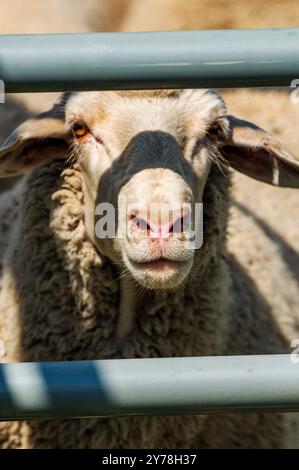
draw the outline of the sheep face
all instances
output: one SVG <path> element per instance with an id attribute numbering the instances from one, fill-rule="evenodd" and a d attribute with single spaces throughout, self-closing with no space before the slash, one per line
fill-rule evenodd
<path id="1" fill-rule="evenodd" d="M 151 92 L 103 93 L 83 93 L 73 96 L 68 102 L 66 108 L 67 126 L 73 130 L 74 136 L 73 153 L 82 170 L 84 183 L 86 228 L 89 236 L 100 251 L 117 263 L 140 284 L 149 289 L 173 288 L 184 280 L 192 267 L 195 244 L 191 242 L 195 212 L 200 213 L 200 209 L 195 204 L 201 202 L 214 151 L 212 143 L 208 138 L 208 131 L 215 120 L 224 114 L 224 103 L 214 92 L 199 91 L 165 92 L 157 96 Z M 115 233 L 112 228 L 112 237 L 107 236 L 103 220 L 109 224 L 115 220 Z M 117 213 L 109 210 L 108 202 Z"/>
<path id="2" fill-rule="evenodd" d="M 223 101 L 215 92 L 203 90 L 161 91 L 145 92 L 95 92 L 66 94 L 52 109 L 25 122 L 0 146 L 0 174 L 5 176 L 19 174 L 33 169 L 64 155 L 69 158 L 70 164 L 76 163 L 81 169 L 85 202 L 85 222 L 87 234 L 99 251 L 116 263 L 142 286 L 154 289 L 176 288 L 186 278 L 192 267 L 194 255 L 194 244 L 190 243 L 193 235 L 192 230 L 196 224 L 196 208 L 202 201 L 211 166 L 227 164 L 249 176 L 270 184 L 299 188 L 299 162 L 293 157 L 270 135 L 253 124 L 227 115 Z M 103 231 L 103 204 L 110 209 L 107 221 L 110 228 L 112 215 L 112 230 Z"/>

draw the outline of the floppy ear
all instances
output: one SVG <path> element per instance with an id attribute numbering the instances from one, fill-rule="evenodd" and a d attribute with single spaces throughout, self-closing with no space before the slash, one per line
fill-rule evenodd
<path id="1" fill-rule="evenodd" d="M 220 151 L 223 158 L 231 167 L 255 179 L 277 186 L 299 188 L 299 161 L 290 154 L 278 141 L 265 131 L 251 123 L 231 116 L 224 116 L 222 123 L 222 128 L 220 142 Z"/>
<path id="2" fill-rule="evenodd" d="M 70 133 L 65 131 L 64 106 L 63 100 L 55 104 L 51 110 L 40 114 L 26 121 L 15 130 L 4 142 L 0 147 L 0 176 L 12 176 L 20 174 L 43 165 L 55 159 L 64 155 L 67 150 L 69 145 Z"/>

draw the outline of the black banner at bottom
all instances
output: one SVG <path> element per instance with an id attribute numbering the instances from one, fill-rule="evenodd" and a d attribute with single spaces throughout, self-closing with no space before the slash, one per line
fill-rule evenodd
<path id="1" fill-rule="evenodd" d="M 5 468 L 2 466 L 6 464 L 27 465 L 38 464 L 40 469 L 42 465 L 65 465 L 67 469 L 68 467 L 87 469 L 107 468 L 112 466 L 130 469 L 137 469 L 146 466 L 153 468 L 160 465 L 166 467 L 189 466 L 195 468 L 201 467 L 205 468 L 209 465 L 225 464 L 243 466 L 258 463 L 259 465 L 264 464 L 268 466 L 272 463 L 286 465 L 290 458 L 290 464 L 294 456 L 292 451 L 280 450 L 269 451 L 261 450 L 186 450 L 182 449 L 170 450 L 153 449 L 147 450 L 139 450 L 129 449 L 117 450 L 102 449 L 96 450 L 0 450 L 0 468 Z"/>

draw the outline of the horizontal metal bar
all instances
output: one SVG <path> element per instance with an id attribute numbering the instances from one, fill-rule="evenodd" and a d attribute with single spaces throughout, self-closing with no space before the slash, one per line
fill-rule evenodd
<path id="1" fill-rule="evenodd" d="M 299 77 L 299 29 L 271 29 L 267 30 L 186 31 L 143 33 L 109 33 L 33 35 L 0 35 L 0 77 L 5 83 L 7 92 L 70 91 L 79 90 L 165 88 L 285 86 L 289 86 L 292 80 Z"/>
<path id="2" fill-rule="evenodd" d="M 112 360 L 5 364 L 0 366 L 0 419 L 5 420 L 46 418 L 112 416 L 119 415 L 145 415 L 201 413 L 256 410 L 271 411 L 299 411 L 299 364 L 292 363 L 290 355 L 271 355 L 267 356 L 241 356 Z"/>

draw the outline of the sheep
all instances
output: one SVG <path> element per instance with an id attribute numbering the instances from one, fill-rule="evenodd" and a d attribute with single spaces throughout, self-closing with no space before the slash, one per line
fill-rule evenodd
<path id="1" fill-rule="evenodd" d="M 289 351 L 289 341 L 296 337 L 295 306 L 288 318 L 271 309 L 271 297 L 283 281 L 268 273 L 268 297 L 261 295 L 254 282 L 239 262 L 226 248 L 231 186 L 230 166 L 246 175 L 271 184 L 295 188 L 299 187 L 299 163 L 272 136 L 253 124 L 229 115 L 221 95 L 209 90 L 138 91 L 67 93 L 48 111 L 24 122 L 0 147 L 0 174 L 4 176 L 27 173 L 13 190 L 1 197 L 1 250 L 0 337 L 3 343 L 2 360 L 6 362 L 111 358 L 283 353 Z M 281 447 L 298 446 L 297 418 L 294 414 L 240 413 L 209 416 L 132 417 L 42 422 L 0 423 L 0 443 L 3 448 L 102 448 L 117 448 Z M 165 203 L 173 210 L 190 201 L 204 204 L 204 240 L 200 249 L 186 248 L 191 221 L 171 227 L 166 214 L 147 213 L 148 205 L 153 202 L 162 207 Z M 110 202 L 119 212 L 117 230 L 125 224 L 128 229 L 126 236 L 103 239 L 95 235 L 95 226 L 100 219 L 95 208 L 102 202 Z M 187 215 L 175 212 L 175 223 Z M 286 336 L 284 326 L 287 321 L 290 327 Z"/>

